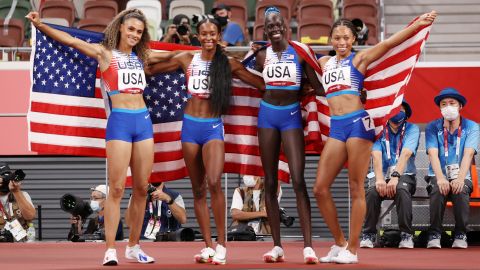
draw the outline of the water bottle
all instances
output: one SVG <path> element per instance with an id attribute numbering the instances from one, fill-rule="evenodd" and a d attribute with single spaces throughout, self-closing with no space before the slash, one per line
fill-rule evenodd
<path id="1" fill-rule="evenodd" d="M 28 225 L 27 234 L 27 242 L 34 242 L 35 240 L 35 236 L 36 238 L 35 234 L 36 234 L 35 228 L 33 223 L 29 223 Z"/>

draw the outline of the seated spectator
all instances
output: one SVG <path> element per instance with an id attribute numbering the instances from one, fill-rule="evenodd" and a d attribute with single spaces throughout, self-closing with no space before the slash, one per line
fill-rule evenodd
<path id="1" fill-rule="evenodd" d="M 428 184 L 427 188 L 430 198 L 430 220 L 428 248 L 441 248 L 441 239 L 443 219 L 447 200 L 451 200 L 453 204 L 453 210 L 455 219 L 454 240 L 452 248 L 468 248 L 466 233 L 468 224 L 470 195 L 473 189 L 470 171 L 473 157 L 478 151 L 480 133 L 478 124 L 460 115 L 467 101 L 455 88 L 445 88 L 434 99 L 443 117 L 428 123 L 425 131 L 426 147 L 430 162 L 428 176 L 424 178 Z"/>
<path id="2" fill-rule="evenodd" d="M 179 44 L 196 46 L 200 46 L 200 43 L 196 35 L 194 35 L 191 28 L 190 19 L 186 15 L 182 14 L 177 14 L 173 19 L 171 23 L 167 28 L 166 32 L 160 41 L 165 42 Z"/>
<path id="3" fill-rule="evenodd" d="M 244 175 L 243 177 L 244 187 L 239 187 L 235 189 L 232 199 L 231 209 L 231 213 L 233 221 L 232 226 L 242 222 L 246 223 L 253 228 L 256 234 L 271 234 L 270 226 L 269 226 L 265 203 L 265 196 L 263 183 L 263 179 L 258 176 Z M 280 201 L 282 195 L 282 191 L 280 185 L 278 187 L 278 201 Z"/>
<path id="4" fill-rule="evenodd" d="M 9 165 L 2 162 L 0 165 L 0 242 L 22 242 L 27 241 L 27 233 L 28 225 L 35 218 L 36 212 L 35 208 L 32 202 L 31 198 L 27 192 L 21 190 L 22 181 L 25 175 L 21 172 L 10 170 Z"/>
<path id="5" fill-rule="evenodd" d="M 390 119 L 380 138 L 376 140 L 372 148 L 373 166 L 375 185 L 370 185 L 366 193 L 366 200 L 367 210 L 362 238 L 360 243 L 360 247 L 365 248 L 373 248 L 377 231 L 377 225 L 380 214 L 382 200 L 387 199 L 394 199 L 396 207 L 401 238 L 398 248 L 414 248 L 413 240 L 412 215 L 412 196 L 416 190 L 416 174 L 415 159 L 420 137 L 420 131 L 418 126 L 406 121 L 411 117 L 412 113 L 411 108 L 407 102 L 403 100 L 400 112 Z"/>
<path id="6" fill-rule="evenodd" d="M 185 224 L 187 219 L 184 201 L 180 193 L 166 187 L 165 183 L 154 183 L 149 190 L 145 212 L 144 220 L 141 233 L 141 237 L 144 239 L 156 239 L 157 233 L 159 234 L 176 231 L 182 227 L 182 224 Z M 128 226 L 129 222 L 129 209 L 127 209 L 125 219 Z"/>
<path id="7" fill-rule="evenodd" d="M 104 215 L 104 204 L 106 199 L 107 189 L 106 185 L 99 185 L 91 189 L 90 202 L 90 206 L 95 215 L 91 219 L 90 217 L 85 229 L 83 231 L 84 222 L 80 216 L 74 216 L 72 215 L 70 219 L 72 226 L 68 235 L 67 239 L 70 241 L 77 242 L 87 240 L 105 240 Z M 123 224 L 120 219 L 115 240 L 124 240 L 123 229 Z"/>
<path id="8" fill-rule="evenodd" d="M 214 16 L 219 22 L 222 27 L 222 40 L 219 42 L 224 46 L 230 46 L 241 45 L 245 40 L 244 32 L 240 25 L 230 20 L 231 14 L 230 7 L 222 3 L 219 3 L 213 8 L 211 12 Z"/>

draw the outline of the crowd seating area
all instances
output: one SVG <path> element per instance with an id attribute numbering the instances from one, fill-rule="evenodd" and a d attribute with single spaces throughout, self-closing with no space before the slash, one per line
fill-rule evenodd
<path id="1" fill-rule="evenodd" d="M 215 3 L 223 3 L 231 7 L 232 15 L 231 20 L 240 24 L 249 40 L 263 40 L 264 11 L 269 6 L 275 5 L 280 9 L 287 23 L 290 27 L 288 34 L 289 38 L 313 44 L 326 44 L 326 37 L 334 20 L 339 14 L 350 19 L 359 18 L 368 24 L 370 31 L 370 37 L 367 43 L 371 45 L 378 42 L 379 16 L 377 0 L 261 0 L 257 1 L 243 0 L 218 0 L 214 1 L 188 0 L 132 0 L 126 1 L 100 0 L 0 0 L 0 23 L 3 30 L 0 36 L 0 47 L 29 46 L 30 30 L 30 25 L 24 17 L 31 10 L 37 10 L 44 22 L 56 24 L 88 30 L 102 32 L 115 15 L 120 11 L 126 8 L 138 8 L 145 12 L 148 19 L 148 26 L 153 40 L 158 40 L 162 36 L 163 30 L 175 15 L 184 14 L 190 17 L 195 14 L 208 14 Z M 18 38 L 22 35 L 26 38 Z"/>

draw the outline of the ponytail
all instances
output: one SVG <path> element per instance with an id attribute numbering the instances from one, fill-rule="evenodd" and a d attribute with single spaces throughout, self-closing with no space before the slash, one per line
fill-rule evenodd
<path id="1" fill-rule="evenodd" d="M 231 88 L 232 74 L 230 64 L 227 56 L 223 52 L 221 46 L 217 44 L 215 54 L 211 63 L 209 77 L 209 89 L 211 89 L 211 94 L 210 101 L 212 110 L 214 115 L 218 117 L 226 113 L 229 107 L 231 92 Z"/>

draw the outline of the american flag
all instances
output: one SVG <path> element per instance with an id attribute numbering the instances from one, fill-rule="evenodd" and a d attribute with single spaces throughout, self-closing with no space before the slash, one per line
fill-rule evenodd
<path id="1" fill-rule="evenodd" d="M 32 86 L 30 100 L 30 106 L 28 114 L 30 149 L 35 152 L 49 154 L 81 155 L 92 156 L 105 156 L 105 135 L 106 117 L 105 104 L 96 78 L 97 68 L 97 61 L 84 55 L 72 48 L 62 45 L 46 36 L 36 29 L 33 33 L 33 52 L 31 56 L 31 78 Z M 71 35 L 89 42 L 97 43 L 102 40 L 104 34 L 82 31 L 76 29 L 54 26 L 59 30 L 68 31 Z"/>
<path id="2" fill-rule="evenodd" d="M 380 135 L 388 119 L 399 112 L 402 103 L 406 87 L 416 64 L 420 56 L 430 32 L 432 25 L 422 27 L 406 40 L 388 51 L 384 56 L 368 66 L 367 71 L 365 75 L 364 86 L 367 92 L 367 98 L 364 107 L 374 121 L 376 137 Z M 330 127 L 330 116 L 328 104 L 325 97 L 315 96 L 307 96 L 302 102 L 303 106 L 307 112 L 307 128 L 310 134 L 311 140 L 307 140 L 307 149 L 320 153 L 322 149 L 323 144 L 328 138 Z M 321 140 L 314 141 L 319 134 L 316 130 L 320 130 L 321 136 Z M 419 19 L 415 18 L 410 24 Z"/>

